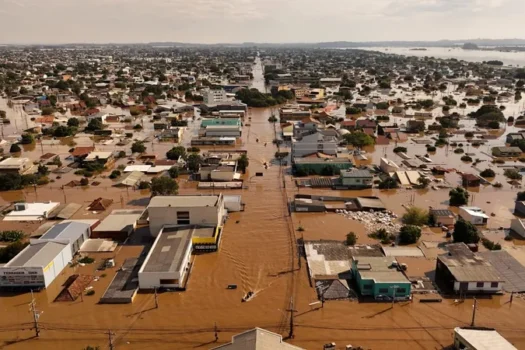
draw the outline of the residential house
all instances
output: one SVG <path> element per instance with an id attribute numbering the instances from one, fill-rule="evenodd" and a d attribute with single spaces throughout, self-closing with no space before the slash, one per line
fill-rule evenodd
<path id="1" fill-rule="evenodd" d="M 98 152 L 95 151 L 91 152 L 84 158 L 83 163 L 84 165 L 97 163 L 103 165 L 104 167 L 109 168 L 114 164 L 115 160 L 115 159 L 112 152 Z"/>
<path id="2" fill-rule="evenodd" d="M 489 217 L 484 213 L 482 209 L 477 207 L 472 207 L 463 206 L 459 207 L 459 217 L 463 219 L 468 222 L 472 223 L 474 225 L 486 225 L 488 221 Z"/>
<path id="3" fill-rule="evenodd" d="M 353 167 L 353 164 L 350 159 L 346 158 L 325 158 L 307 157 L 302 158 L 293 158 L 293 168 L 296 174 L 315 175 L 313 174 L 331 176 L 329 175 L 339 174 L 343 170 L 347 170 Z"/>
<path id="4" fill-rule="evenodd" d="M 373 297 L 374 299 L 393 298 L 406 300 L 410 298 L 411 292 L 411 283 L 403 273 L 398 268 L 398 263 L 393 258 L 383 257 L 371 257 L 360 256 L 352 258 L 352 272 L 361 295 Z"/>
<path id="5" fill-rule="evenodd" d="M 515 346 L 498 333 L 495 329 L 488 328 L 468 327 L 456 327 L 454 330 L 454 349 L 461 350 L 518 350 Z"/>
<path id="6" fill-rule="evenodd" d="M 430 209 L 429 211 L 429 215 L 432 216 L 435 223 L 440 226 L 452 226 L 456 223 L 456 218 L 453 212 L 447 209 Z"/>
<path id="7" fill-rule="evenodd" d="M 183 133 L 184 128 L 171 128 L 169 129 L 164 130 L 156 137 L 158 137 L 160 141 L 169 141 L 171 142 L 178 143 L 181 141 Z"/>
<path id="8" fill-rule="evenodd" d="M 492 149 L 492 153 L 494 156 L 501 157 L 517 157 L 521 156 L 522 152 L 520 148 L 518 147 L 510 147 L 503 146 L 499 147 L 495 147 Z"/>
<path id="9" fill-rule="evenodd" d="M 356 189 L 371 188 L 373 183 L 373 176 L 371 172 L 367 170 L 357 169 L 351 169 L 349 170 L 341 171 L 340 178 L 342 186 L 351 189 Z"/>
<path id="10" fill-rule="evenodd" d="M 462 175 L 462 186 L 465 187 L 479 187 L 481 183 L 481 179 L 477 176 L 472 174 L 465 173 L 463 174 Z"/>
<path id="11" fill-rule="evenodd" d="M 21 174 L 26 174 L 30 172 L 35 167 L 29 158 L 6 158 L 0 162 L 0 174 L 14 173 Z"/>
<path id="12" fill-rule="evenodd" d="M 106 119 L 109 115 L 108 113 L 100 112 L 86 116 L 86 120 L 88 123 L 92 120 L 95 119 L 99 119 L 103 122 L 102 123 L 106 124 Z"/>
<path id="13" fill-rule="evenodd" d="M 508 133 L 506 137 L 506 142 L 507 144 L 511 144 L 515 141 L 524 140 L 524 137 L 522 133 Z"/>
<path id="14" fill-rule="evenodd" d="M 256 328 L 233 336 L 231 342 L 217 347 L 212 348 L 212 350 L 271 350 L 303 350 L 305 349 L 284 342 L 281 335 L 259 328 Z"/>
<path id="15" fill-rule="evenodd" d="M 436 271 L 436 281 L 455 293 L 463 295 L 471 293 L 497 293 L 501 291 L 504 282 L 497 271 L 490 263 L 480 256 L 470 250 L 465 243 L 455 243 L 445 246 L 449 253 L 437 256 Z"/>
<path id="16" fill-rule="evenodd" d="M 339 142 L 337 136 L 327 136 L 330 134 L 334 134 L 330 131 L 315 131 L 308 134 L 304 134 L 298 137 L 292 139 L 292 157 L 302 157 L 320 152 L 321 153 L 334 156 L 337 154 L 337 147 Z"/>

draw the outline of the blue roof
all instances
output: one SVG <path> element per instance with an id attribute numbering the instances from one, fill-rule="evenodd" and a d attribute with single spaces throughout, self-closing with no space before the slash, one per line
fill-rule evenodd
<path id="1" fill-rule="evenodd" d="M 84 232 L 90 228 L 90 225 L 86 223 L 72 221 L 67 223 L 61 223 L 54 226 L 45 233 L 40 239 L 64 239 L 68 240 L 73 241 L 79 238 Z"/>

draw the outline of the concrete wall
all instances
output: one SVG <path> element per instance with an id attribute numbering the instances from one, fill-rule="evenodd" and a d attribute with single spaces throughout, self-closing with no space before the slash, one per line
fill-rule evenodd
<path id="1" fill-rule="evenodd" d="M 356 178 L 344 177 L 345 176 L 341 177 L 342 181 L 342 184 L 346 186 L 365 187 L 371 186 L 373 178 Z"/>
<path id="2" fill-rule="evenodd" d="M 46 289 L 53 281 L 62 271 L 68 264 L 72 260 L 71 247 L 69 244 L 64 246 L 64 249 L 54 258 L 52 262 L 45 267 L 43 269 L 45 284 Z"/>
<path id="3" fill-rule="evenodd" d="M 222 225 L 222 220 L 225 214 L 224 204 L 223 199 L 218 207 L 170 207 L 148 208 L 149 215 L 150 229 L 152 236 L 156 237 L 164 225 L 177 225 L 177 212 L 182 212 L 187 211 L 190 215 L 190 225 L 197 225 L 218 226 Z"/>
<path id="4" fill-rule="evenodd" d="M 511 230 L 513 231 L 520 236 L 525 238 L 525 228 L 524 224 L 519 220 L 521 219 L 513 219 L 511 222 Z"/>
<path id="5" fill-rule="evenodd" d="M 411 285 L 408 281 L 405 283 L 374 283 L 374 296 L 382 295 L 386 295 L 391 297 L 394 296 L 394 286 L 397 286 L 395 296 L 397 298 L 406 298 L 410 296 L 411 292 Z M 404 292 L 401 290 L 404 289 Z"/>
<path id="6" fill-rule="evenodd" d="M 466 221 L 467 221 L 475 225 L 482 225 L 487 223 L 489 219 L 485 219 L 476 215 L 472 215 L 467 212 L 467 211 L 460 207 L 458 215 Z"/>
<path id="7" fill-rule="evenodd" d="M 178 271 L 168 272 L 147 272 L 139 271 L 138 276 L 140 289 L 152 289 L 161 287 L 172 288 L 179 288 L 183 286 L 184 279 L 189 269 L 189 263 L 191 255 L 192 248 L 192 244 L 189 244 L 187 249 L 184 253 L 184 259 Z M 161 284 L 161 279 L 177 279 L 179 283 L 175 284 Z"/>
<path id="8" fill-rule="evenodd" d="M 436 223 L 440 223 L 441 225 L 450 226 L 455 224 L 455 218 L 452 216 L 435 216 L 435 221 Z"/>

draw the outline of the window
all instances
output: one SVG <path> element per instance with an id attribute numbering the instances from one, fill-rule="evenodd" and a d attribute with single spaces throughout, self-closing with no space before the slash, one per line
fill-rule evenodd
<path id="1" fill-rule="evenodd" d="M 388 288 L 380 288 L 379 291 L 379 293 L 383 294 L 387 294 L 388 292 Z"/>
<path id="2" fill-rule="evenodd" d="M 355 179 L 356 184 L 357 183 L 361 183 L 361 180 L 359 179 Z"/>
<path id="3" fill-rule="evenodd" d="M 189 225 L 190 223 L 190 216 L 189 212 L 177 212 L 177 224 L 180 225 Z"/>
<path id="4" fill-rule="evenodd" d="M 497 282 L 492 282 L 491 284 L 491 288 L 497 288 L 499 285 L 499 283 Z"/>
<path id="5" fill-rule="evenodd" d="M 476 285 L 477 288 L 483 288 L 484 286 L 484 282 L 477 282 Z"/>
<path id="6" fill-rule="evenodd" d="M 161 279 L 160 282 L 161 285 L 172 285 L 179 284 L 179 280 L 177 279 Z"/>
<path id="7" fill-rule="evenodd" d="M 372 285 L 366 284 L 367 285 L 363 285 L 363 289 L 368 290 L 372 289 Z"/>
<path id="8" fill-rule="evenodd" d="M 406 288 L 397 288 L 396 290 L 395 288 L 396 294 L 405 294 L 406 292 Z"/>

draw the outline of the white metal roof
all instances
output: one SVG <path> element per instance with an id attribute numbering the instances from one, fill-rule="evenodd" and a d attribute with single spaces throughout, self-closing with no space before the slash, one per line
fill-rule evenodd
<path id="1" fill-rule="evenodd" d="M 467 329 L 457 327 L 453 330 L 456 331 L 454 332 L 470 344 L 464 344 L 472 346 L 468 349 L 477 350 L 517 350 L 517 348 L 515 347 L 495 330 L 489 330 Z"/>
<path id="2" fill-rule="evenodd" d="M 129 165 L 131 166 L 127 166 L 124 170 L 124 172 L 131 172 L 135 171 L 146 172 L 152 167 L 149 165 Z"/>
<path id="3" fill-rule="evenodd" d="M 55 202 L 49 202 L 47 203 L 25 203 L 26 207 L 26 210 L 15 211 L 15 210 L 9 213 L 5 216 L 4 220 L 9 221 L 21 221 L 28 220 L 28 218 L 32 218 L 36 217 L 37 218 L 44 217 L 61 203 Z"/>
<path id="4" fill-rule="evenodd" d="M 385 256 L 390 257 L 424 257 L 423 253 L 419 248 L 415 247 L 399 247 L 395 246 L 397 247 L 382 247 L 383 253 L 384 251 Z"/>

